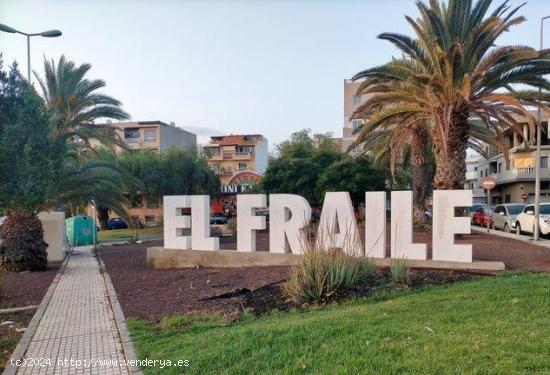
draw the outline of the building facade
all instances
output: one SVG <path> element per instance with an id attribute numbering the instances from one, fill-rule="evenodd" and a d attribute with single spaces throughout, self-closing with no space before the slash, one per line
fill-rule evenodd
<path id="1" fill-rule="evenodd" d="M 167 124 L 160 121 L 140 121 L 136 122 L 112 122 L 108 124 L 114 127 L 120 139 L 123 140 L 127 147 L 132 150 L 151 150 L 157 153 L 161 153 L 173 147 L 181 149 L 195 149 L 197 146 L 195 134 L 178 127 L 173 123 Z M 135 197 L 131 203 L 131 207 L 128 208 L 128 215 L 135 224 L 145 226 L 153 226 L 161 224 L 163 215 L 161 198 L 156 197 L 148 197 L 141 195 Z M 116 153 L 120 152 L 122 148 L 116 147 Z M 88 208 L 88 214 L 91 214 L 91 208 Z M 110 217 L 117 217 L 113 213 Z"/>
<path id="2" fill-rule="evenodd" d="M 505 132 L 505 141 L 509 149 L 509 163 L 505 159 L 504 154 L 495 147 L 490 145 L 484 145 L 487 158 L 479 156 L 475 158 L 471 157 L 467 160 L 466 182 L 465 188 L 474 189 L 474 201 L 487 203 L 487 194 L 485 190 L 481 195 L 481 182 L 484 177 L 491 176 L 496 179 L 496 186 L 490 193 L 490 204 L 509 203 L 534 203 L 535 189 L 535 150 L 536 146 L 527 144 L 525 140 L 529 140 L 531 136 L 529 126 L 525 120 L 521 135 L 510 130 Z M 549 166 L 550 150 L 550 135 L 548 131 L 548 115 L 543 112 L 541 117 L 542 129 L 540 164 L 541 186 L 541 202 L 550 202 L 550 170 Z M 534 110 L 532 114 L 537 118 L 537 114 Z"/>
<path id="3" fill-rule="evenodd" d="M 364 103 L 368 96 L 369 95 L 356 95 L 358 89 L 362 82 L 363 81 L 353 81 L 349 79 L 344 79 L 344 106 L 343 133 L 341 144 L 342 151 L 347 151 L 356 139 L 358 135 L 353 132 L 363 125 L 363 119 L 350 119 L 354 112 L 358 109 L 360 105 Z"/>
<path id="4" fill-rule="evenodd" d="M 217 173 L 220 178 L 222 187 L 221 188 L 222 197 L 213 203 L 213 212 L 218 213 L 231 214 L 234 210 L 236 194 L 243 192 L 252 185 L 259 183 L 263 174 L 267 168 L 268 156 L 268 141 L 264 136 L 257 134 L 250 134 L 246 135 L 238 135 L 212 136 L 208 145 L 203 148 L 207 156 L 208 164 L 211 169 Z"/>
<path id="5" fill-rule="evenodd" d="M 118 135 L 126 144 L 131 149 L 149 149 L 159 153 L 167 150 L 172 147 L 184 149 L 189 148 L 196 148 L 197 144 L 196 135 L 181 128 L 176 127 L 174 123 L 167 124 L 160 121 L 140 121 L 138 122 L 123 122 L 111 123 L 116 129 Z"/>

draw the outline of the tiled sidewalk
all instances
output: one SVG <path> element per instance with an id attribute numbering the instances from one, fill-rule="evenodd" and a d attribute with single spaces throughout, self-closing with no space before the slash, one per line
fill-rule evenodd
<path id="1" fill-rule="evenodd" d="M 19 366 L 16 373 L 21 374 L 129 374 L 128 368 L 121 365 L 125 357 L 113 311 L 110 303 L 104 278 L 100 272 L 98 261 L 93 255 L 91 247 L 81 247 L 75 249 L 67 263 L 65 268 L 26 351 L 24 358 L 33 360 L 34 366 Z M 39 359 L 42 363 L 34 361 Z"/>

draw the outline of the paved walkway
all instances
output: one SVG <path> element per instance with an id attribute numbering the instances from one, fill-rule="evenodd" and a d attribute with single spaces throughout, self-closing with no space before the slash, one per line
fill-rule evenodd
<path id="1" fill-rule="evenodd" d="M 47 307 L 30 342 L 24 358 L 41 359 L 43 366 L 38 363 L 33 366 L 20 366 L 16 374 L 129 374 L 128 368 L 119 364 L 124 361 L 124 354 L 112 307 L 109 299 L 105 282 L 91 247 L 81 247 L 75 249 L 69 259 Z"/>

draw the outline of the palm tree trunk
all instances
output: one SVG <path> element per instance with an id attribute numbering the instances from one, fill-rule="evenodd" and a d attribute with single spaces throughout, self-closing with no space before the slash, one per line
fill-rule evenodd
<path id="1" fill-rule="evenodd" d="M 445 146 L 440 136 L 435 137 L 435 144 L 436 170 L 434 178 L 434 188 L 440 190 L 461 190 L 464 188 L 466 167 L 465 158 L 466 160 L 466 152 L 469 135 L 468 116 L 468 112 L 455 112 L 451 117 L 451 122 L 448 127 L 448 133 L 445 137 L 447 142 Z"/>
<path id="2" fill-rule="evenodd" d="M 1 238 L 4 240 L 0 246 L 0 268 L 17 272 L 30 270 L 31 271 L 47 269 L 47 244 L 43 239 L 43 229 L 42 224 L 36 214 L 30 213 L 20 212 L 8 215 L 2 227 Z"/>
<path id="3" fill-rule="evenodd" d="M 428 170 L 429 166 L 427 162 L 428 151 L 428 137 L 425 129 L 420 128 L 412 133 L 411 142 L 412 185 L 413 197 L 413 219 L 415 224 L 422 226 L 425 224 L 425 204 L 427 196 Z"/>
<path id="4" fill-rule="evenodd" d="M 103 229 L 107 229 L 107 225 L 109 220 L 109 210 L 108 208 L 101 205 L 98 205 L 98 210 L 97 214 L 99 223 L 101 228 Z"/>

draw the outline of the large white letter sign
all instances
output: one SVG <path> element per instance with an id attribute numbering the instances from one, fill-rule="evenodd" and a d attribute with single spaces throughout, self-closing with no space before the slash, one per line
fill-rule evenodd
<path id="1" fill-rule="evenodd" d="M 164 247 L 170 249 L 191 249 L 191 237 L 183 235 L 184 229 L 189 229 L 191 226 L 191 219 L 189 215 L 183 215 L 182 208 L 191 208 L 191 201 L 190 196 L 181 195 L 179 196 L 164 196 L 163 200 L 164 232 Z"/>
<path id="2" fill-rule="evenodd" d="M 433 260 L 468 262 L 472 262 L 472 244 L 454 244 L 454 234 L 470 234 L 471 230 L 470 226 L 471 222 L 469 217 L 455 217 L 454 212 L 454 207 L 471 207 L 473 199 L 472 190 L 434 190 L 433 195 L 433 219 L 432 236 Z"/>
<path id="3" fill-rule="evenodd" d="M 386 258 L 386 192 L 365 192 L 365 254 L 367 257 Z"/>
<path id="4" fill-rule="evenodd" d="M 270 244 L 270 251 L 274 253 L 295 253 L 300 254 L 304 253 L 307 242 L 307 237 L 303 229 L 309 224 L 311 216 L 311 208 L 307 201 L 301 196 L 290 194 L 272 194 L 269 196 L 270 228 L 269 238 Z"/>
<path id="5" fill-rule="evenodd" d="M 262 208 L 266 207 L 266 194 L 242 194 L 237 196 L 237 251 L 250 252 L 256 251 L 256 230 L 266 229 L 266 218 L 263 216 L 255 216 L 254 212 L 256 208 Z"/>
<path id="6" fill-rule="evenodd" d="M 191 236 L 192 240 L 192 246 L 194 250 L 219 250 L 219 237 L 210 237 L 210 200 L 208 195 L 193 195 L 191 198 L 191 224 L 192 232 Z"/>
<path id="7" fill-rule="evenodd" d="M 363 255 L 363 251 L 360 239 L 358 233 L 356 221 L 351 200 L 348 192 L 326 192 L 321 215 L 319 223 L 318 234 L 316 242 L 317 247 L 324 249 L 335 248 L 342 248 L 344 252 L 357 255 Z"/>
<path id="8" fill-rule="evenodd" d="M 426 244 L 421 244 L 413 243 L 412 202 L 412 191 L 393 191 L 391 194 L 391 258 L 402 258 L 418 260 L 427 260 L 427 248 Z"/>

